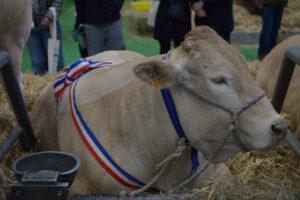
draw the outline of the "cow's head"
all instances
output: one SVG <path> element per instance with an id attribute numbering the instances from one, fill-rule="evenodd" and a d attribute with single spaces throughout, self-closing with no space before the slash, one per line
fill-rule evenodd
<path id="1" fill-rule="evenodd" d="M 157 60 L 151 61 L 137 65 L 134 69 L 135 75 L 140 79 L 150 84 L 159 82 L 171 89 L 184 130 L 191 144 L 200 151 L 208 158 L 216 149 L 227 133 L 230 117 L 228 113 L 221 109 L 197 98 L 182 86 L 187 85 L 194 93 L 209 97 L 228 108 L 239 108 L 250 98 L 257 95 L 262 92 L 256 84 L 249 73 L 247 64 L 242 56 L 233 48 L 223 40 L 211 29 L 207 27 L 198 27 L 188 33 L 185 40 L 177 49 L 167 54 L 167 60 Z M 242 150 L 241 146 L 250 150 L 260 150 L 269 149 L 281 142 L 286 134 L 287 128 L 286 124 L 274 110 L 266 97 L 264 97 L 240 115 L 239 124 L 236 134 L 242 144 L 238 144 L 233 137 L 224 147 L 215 162 L 220 162 L 225 160 Z"/>

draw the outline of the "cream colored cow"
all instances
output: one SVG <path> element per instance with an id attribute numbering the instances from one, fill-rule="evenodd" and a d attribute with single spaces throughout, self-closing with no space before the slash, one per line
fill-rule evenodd
<path id="1" fill-rule="evenodd" d="M 268 96 L 271 97 L 275 88 L 275 86 L 280 68 L 286 51 L 288 47 L 295 46 L 300 47 L 300 35 L 296 35 L 298 36 L 293 36 L 282 42 L 275 47 L 265 58 L 262 62 L 258 71 L 257 80 L 260 87 L 267 92 Z M 300 87 L 300 71 L 299 66 L 296 66 L 295 70 L 290 83 L 286 98 L 283 105 L 283 112 L 288 113 L 291 117 L 292 121 L 295 126 L 295 133 L 298 138 L 300 138 L 300 95 L 299 91 Z"/>
<path id="2" fill-rule="evenodd" d="M 109 69 L 95 69 L 84 76 L 78 81 L 76 86 L 67 88 L 62 97 L 59 109 L 55 112 L 53 92 L 50 88 L 42 94 L 34 108 L 32 122 L 43 146 L 73 153 L 80 158 L 82 165 L 78 176 L 72 188 L 74 193 L 94 193 L 119 194 L 121 190 L 130 191 L 130 189 L 121 184 L 101 167 L 99 163 L 87 148 L 90 143 L 82 140 L 83 136 L 75 126 L 77 118 L 74 113 L 75 103 L 83 118 L 114 161 L 128 173 L 146 183 L 157 173 L 155 166 L 167 156 L 175 151 L 179 140 L 167 112 L 158 86 L 168 87 L 172 93 L 177 110 L 182 126 L 191 145 L 199 151 L 199 159 L 202 167 L 220 145 L 228 131 L 230 120 L 229 114 L 221 109 L 196 96 L 205 96 L 213 99 L 217 104 L 235 110 L 256 97 L 260 97 L 262 92 L 255 83 L 248 70 L 246 62 L 242 56 L 222 39 L 211 29 L 207 27 L 198 27 L 187 34 L 184 42 L 162 60 L 158 57 L 137 59 L 113 67 Z M 262 97 L 248 109 L 240 114 L 239 125 L 235 133 L 230 138 L 205 173 L 190 186 L 199 187 L 203 181 L 212 178 L 228 177 L 230 173 L 223 162 L 243 150 L 263 150 L 272 148 L 284 139 L 286 132 L 286 125 L 280 117 L 273 109 L 267 98 Z M 186 152 L 171 165 L 166 173 L 155 183 L 154 187 L 166 191 L 185 181 L 190 168 L 191 157 L 190 152 Z M 39 129 L 49 127 L 53 131 Z M 47 107 L 46 112 L 41 107 Z"/>

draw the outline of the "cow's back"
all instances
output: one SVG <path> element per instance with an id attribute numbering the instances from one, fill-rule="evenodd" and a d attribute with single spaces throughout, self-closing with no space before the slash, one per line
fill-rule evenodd
<path id="1" fill-rule="evenodd" d="M 54 83 L 50 83 L 44 90 L 40 95 L 37 100 L 32 109 L 31 119 L 33 126 L 34 131 L 39 141 L 39 145 L 40 149 L 45 150 L 58 150 L 59 148 L 57 136 L 57 110 L 56 101 L 54 97 L 53 84 Z M 131 61 L 143 59 L 145 57 L 140 54 L 134 52 L 126 51 L 109 51 L 100 53 L 88 58 L 94 61 L 105 60 L 112 60 L 117 67 L 121 64 Z M 83 91 L 86 89 L 86 95 L 87 99 L 92 94 L 89 90 L 92 86 L 93 81 L 90 82 L 90 80 L 94 80 L 99 78 L 104 74 L 107 69 L 96 69 L 92 72 L 87 74 L 88 77 L 84 77 L 89 83 L 90 87 L 84 87 Z M 68 91 L 65 91 L 60 106 L 60 110 L 68 109 L 69 108 L 67 99 L 63 99 L 68 95 Z M 103 84 L 103 88 L 105 88 L 107 84 Z M 85 85 L 85 81 L 82 82 L 84 83 L 79 85 Z"/>
<path id="2" fill-rule="evenodd" d="M 293 46 L 300 46 L 300 36 L 292 36 L 275 47 L 264 59 L 261 64 L 258 72 L 257 81 L 261 88 L 265 90 L 270 98 L 273 93 L 276 83 L 279 71 L 286 51 L 288 47 Z M 300 71 L 299 66 L 296 68 L 291 81 L 285 101 L 283 107 L 283 111 L 291 115 L 293 121 L 296 126 L 296 135 L 300 138 L 300 94 L 298 91 L 300 87 Z"/>

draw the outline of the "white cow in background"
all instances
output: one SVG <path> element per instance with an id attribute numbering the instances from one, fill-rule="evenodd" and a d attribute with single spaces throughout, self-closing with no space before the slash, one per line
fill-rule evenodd
<path id="1" fill-rule="evenodd" d="M 7 51 L 11 58 L 14 71 L 21 87 L 21 89 L 23 88 L 21 67 L 22 61 L 23 50 L 26 44 L 30 34 L 31 25 L 32 21 L 32 6 L 31 0 L 0 0 L 0 51 Z"/>
<path id="2" fill-rule="evenodd" d="M 274 91 L 279 72 L 285 53 L 289 47 L 296 46 L 300 47 L 300 35 L 297 35 L 290 37 L 276 46 L 263 60 L 260 66 L 257 77 L 257 81 L 260 87 L 267 92 L 268 96 L 272 96 Z M 293 74 L 285 100 L 283 106 L 283 111 L 289 114 L 293 123 L 295 130 L 295 135 L 300 139 L 300 93 L 298 92 L 300 87 L 300 70 L 298 65 Z"/>

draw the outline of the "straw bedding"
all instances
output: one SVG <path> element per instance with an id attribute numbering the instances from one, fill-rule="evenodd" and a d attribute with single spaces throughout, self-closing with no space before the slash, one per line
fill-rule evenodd
<path id="1" fill-rule="evenodd" d="M 34 103 L 38 96 L 40 91 L 54 78 L 50 76 L 39 77 L 32 74 L 25 74 L 24 81 L 25 79 L 25 98 L 26 108 L 29 112 L 31 110 Z M 3 162 L 0 163 L 0 200 L 4 199 L 4 192 L 7 188 L 7 184 L 12 180 L 14 180 L 13 174 L 10 170 L 12 162 L 18 158 L 23 154 L 19 144 L 16 144 L 10 152 L 6 157 Z M 16 124 L 13 114 L 7 101 L 6 95 L 3 88 L 0 83 L 0 144 L 4 140 L 7 135 L 13 128 Z M 6 177 L 1 174 L 4 173 Z"/>
<path id="2" fill-rule="evenodd" d="M 241 153 L 226 162 L 230 168 L 234 179 L 234 186 L 225 182 L 219 182 L 211 180 L 206 183 L 203 188 L 192 190 L 189 194 L 198 197 L 196 198 L 213 199 L 296 199 L 300 199 L 300 163 L 295 157 L 293 153 L 285 146 L 281 146 L 280 148 L 268 153 L 253 152 L 249 153 Z M 27 109 L 30 111 L 42 88 L 54 79 L 49 76 L 41 77 L 35 76 L 31 74 L 25 74 L 25 98 Z M 6 100 L 4 92 L 2 88 L 0 88 L 0 141 L 1 143 L 9 131 L 10 132 L 15 124 L 12 113 Z M 6 158 L 0 165 L 0 200 L 6 187 L 4 187 L 7 182 L 2 180 L 1 171 L 2 169 L 8 180 L 13 180 L 13 176 L 10 170 L 11 162 L 17 158 L 22 154 L 19 145 L 16 145 Z M 258 64 L 256 61 L 251 64 L 251 72 L 255 74 Z M 288 114 L 284 116 L 288 119 Z"/>
<path id="3" fill-rule="evenodd" d="M 256 31 L 260 31 L 261 27 L 261 20 L 260 16 L 254 15 L 250 15 L 245 8 L 242 7 L 235 4 L 233 9 L 234 15 L 235 26 L 235 30 L 240 31 L 251 32 Z M 281 29 L 283 31 L 299 30 L 300 28 L 300 1 L 298 0 L 289 0 L 289 2 L 288 6 L 284 11 Z"/>

